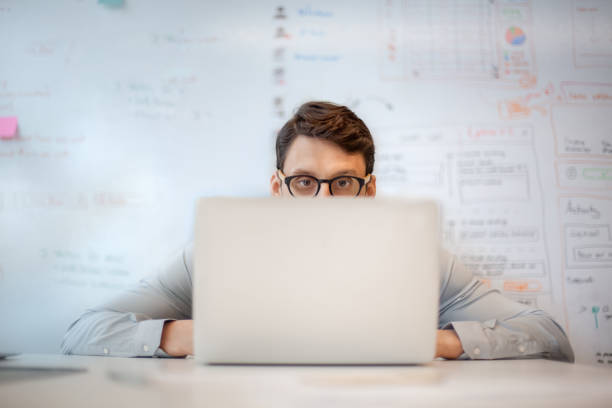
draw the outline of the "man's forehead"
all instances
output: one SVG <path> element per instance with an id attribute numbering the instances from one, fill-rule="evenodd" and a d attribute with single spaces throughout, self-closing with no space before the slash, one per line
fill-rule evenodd
<path id="1" fill-rule="evenodd" d="M 305 136 L 298 136 L 294 141 L 290 147 L 284 165 L 284 170 L 286 174 L 295 174 L 300 171 L 305 174 L 324 173 L 327 175 L 334 174 L 344 174 L 363 175 L 365 172 L 365 160 L 360 152 L 348 153 L 339 146 L 332 142 Z"/>

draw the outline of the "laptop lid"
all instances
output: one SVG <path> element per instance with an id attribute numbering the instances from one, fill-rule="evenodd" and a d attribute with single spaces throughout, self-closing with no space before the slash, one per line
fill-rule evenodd
<path id="1" fill-rule="evenodd" d="M 338 364 L 399 364 L 428 362 L 434 357 L 439 303 L 439 234 L 437 206 L 433 202 L 374 199 L 203 198 L 198 202 L 196 222 L 194 260 L 194 325 L 196 358 L 205 363 Z"/>

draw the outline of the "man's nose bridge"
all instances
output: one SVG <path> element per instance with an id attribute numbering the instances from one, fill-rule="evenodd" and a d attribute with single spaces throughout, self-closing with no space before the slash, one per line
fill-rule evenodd
<path id="1" fill-rule="evenodd" d="M 321 196 L 331 196 L 331 181 L 328 181 L 326 180 L 321 182 L 320 187 L 319 193 L 316 195 Z"/>

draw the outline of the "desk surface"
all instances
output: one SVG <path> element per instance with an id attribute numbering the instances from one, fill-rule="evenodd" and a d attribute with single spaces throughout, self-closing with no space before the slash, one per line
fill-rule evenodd
<path id="1" fill-rule="evenodd" d="M 345 406 L 353 408 L 365 406 L 404 407 L 415 403 L 419 406 L 487 406 L 612 407 L 612 369 L 544 360 L 435 361 L 423 366 L 341 367 L 301 366 L 204 366 L 191 359 L 137 359 L 29 354 L 0 362 L 0 406 L 5 407 L 150 407 L 293 407 Z"/>

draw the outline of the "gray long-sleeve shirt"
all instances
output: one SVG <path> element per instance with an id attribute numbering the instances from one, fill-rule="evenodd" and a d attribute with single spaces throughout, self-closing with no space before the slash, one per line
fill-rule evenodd
<path id="1" fill-rule="evenodd" d="M 443 251 L 441 255 L 439 329 L 454 329 L 461 341 L 464 351 L 460 358 L 485 359 L 541 357 L 574 362 L 573 350 L 563 329 L 544 311 L 526 306 L 503 297 L 498 290 L 488 289 L 454 257 Z M 159 347 L 164 323 L 169 320 L 190 319 L 192 315 L 192 246 L 189 245 L 152 277 L 141 280 L 137 287 L 120 295 L 102 306 L 88 310 L 67 329 L 62 345 L 62 351 L 67 354 L 104 355 L 128 357 L 137 356 L 167 356 Z"/>

